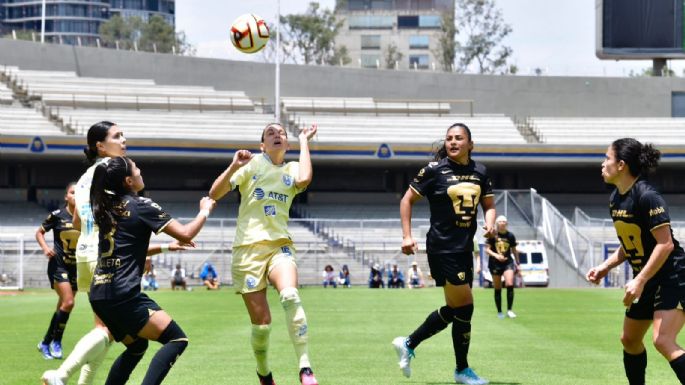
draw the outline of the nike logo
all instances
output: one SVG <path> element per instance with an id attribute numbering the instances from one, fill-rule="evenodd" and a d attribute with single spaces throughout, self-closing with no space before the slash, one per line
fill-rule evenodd
<path id="1" fill-rule="evenodd" d="M 451 172 L 450 170 L 442 170 L 441 173 L 443 174 L 447 174 Z"/>

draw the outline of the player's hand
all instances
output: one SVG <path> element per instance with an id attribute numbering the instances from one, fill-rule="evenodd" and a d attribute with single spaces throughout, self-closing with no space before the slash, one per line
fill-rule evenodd
<path id="1" fill-rule="evenodd" d="M 608 270 L 601 265 L 600 266 L 596 266 L 590 269 L 586 274 L 586 280 L 594 284 L 598 284 L 600 283 L 602 278 L 603 278 L 607 275 L 608 271 Z"/>
<path id="2" fill-rule="evenodd" d="M 301 129 L 299 135 L 299 139 L 306 139 L 308 142 L 315 135 L 316 135 L 318 127 L 315 123 L 313 125 L 307 128 Z"/>
<path id="3" fill-rule="evenodd" d="M 192 241 L 188 243 L 185 243 L 174 240 L 168 244 L 169 251 L 178 251 L 187 250 L 191 248 L 195 248 L 196 244 Z"/>
<path id="4" fill-rule="evenodd" d="M 495 226 L 490 226 L 486 224 L 481 228 L 485 231 L 484 232 L 483 236 L 486 238 L 491 238 L 495 236 L 496 231 L 494 227 Z"/>
<path id="5" fill-rule="evenodd" d="M 207 197 L 203 197 L 200 202 L 200 210 L 207 210 L 211 212 L 214 208 L 216 206 L 216 202 L 214 199 Z"/>
<path id="6" fill-rule="evenodd" d="M 50 248 L 46 250 L 43 250 L 45 256 L 49 259 L 50 259 L 56 255 L 56 252 L 51 248 Z"/>
<path id="7" fill-rule="evenodd" d="M 495 257 L 498 261 L 503 263 L 507 261 L 507 258 L 500 254 L 497 254 Z"/>
<path id="8" fill-rule="evenodd" d="M 480 267 L 476 267 L 476 268 L 474 272 L 475 275 L 479 275 L 481 271 L 481 268 Z"/>
<path id="9" fill-rule="evenodd" d="M 644 282 L 640 279 L 632 279 L 626 283 L 625 288 L 625 294 L 623 300 L 624 306 L 628 307 L 632 304 L 637 302 L 641 295 L 644 288 Z"/>
<path id="10" fill-rule="evenodd" d="M 414 254 L 418 251 L 418 247 L 416 241 L 410 236 L 403 238 L 402 247 L 401 246 L 402 253 L 406 255 L 410 255 Z"/>
<path id="11" fill-rule="evenodd" d="M 233 165 L 237 166 L 239 168 L 247 164 L 252 158 L 254 156 L 250 151 L 246 150 L 238 150 L 234 155 L 233 159 L 232 164 Z"/>

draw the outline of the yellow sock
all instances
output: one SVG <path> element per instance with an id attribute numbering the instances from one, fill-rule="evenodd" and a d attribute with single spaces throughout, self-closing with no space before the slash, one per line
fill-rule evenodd
<path id="1" fill-rule="evenodd" d="M 270 370 L 268 360 L 269 339 L 271 328 L 270 324 L 264 325 L 256 325 L 252 324 L 251 343 L 257 363 L 257 371 L 260 375 L 265 376 L 269 374 Z"/>

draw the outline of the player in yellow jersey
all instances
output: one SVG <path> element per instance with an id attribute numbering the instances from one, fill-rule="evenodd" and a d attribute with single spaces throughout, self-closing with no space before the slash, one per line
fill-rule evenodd
<path id="1" fill-rule="evenodd" d="M 266 126 L 262 133 L 261 144 L 262 153 L 257 155 L 243 149 L 236 152 L 230 165 L 213 183 L 208 196 L 218 201 L 231 190 L 238 189 L 241 195 L 236 234 L 233 246 L 233 257 L 232 274 L 237 293 L 242 295 L 252 323 L 251 343 L 257 362 L 257 372 L 261 385 L 274 385 L 268 362 L 268 351 L 271 317 L 266 293 L 267 283 L 271 282 L 279 293 L 281 303 L 285 311 L 288 330 L 299 362 L 301 383 L 305 385 L 317 385 L 309 360 L 307 348 L 308 326 L 297 288 L 297 273 L 293 243 L 287 228 L 290 207 L 294 197 L 308 186 L 312 179 L 312 168 L 308 142 L 317 132 L 316 125 L 303 129 L 298 136 L 300 149 L 299 162 L 285 162 L 285 155 L 288 148 L 287 132 L 279 123 L 271 123 Z"/>

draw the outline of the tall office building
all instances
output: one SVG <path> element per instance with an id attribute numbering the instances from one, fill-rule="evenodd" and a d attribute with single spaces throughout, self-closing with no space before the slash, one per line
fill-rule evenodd
<path id="1" fill-rule="evenodd" d="M 441 29 L 442 14 L 455 12 L 455 0 L 336 0 L 336 17 L 343 22 L 343 27 L 336 40 L 336 46 L 345 45 L 352 60 L 350 65 L 368 68 L 383 68 L 392 67 L 400 69 L 424 69 L 439 68 L 434 52 L 437 47 Z M 388 64 L 387 53 L 392 45 L 402 56 L 400 60 Z"/>
<path id="2" fill-rule="evenodd" d="M 138 16 L 147 21 L 154 14 L 162 15 L 169 24 L 174 25 L 175 0 L 46 0 L 45 38 L 48 42 L 78 45 L 95 45 L 98 37 L 100 24 L 107 21 L 111 16 L 118 14 L 124 17 Z M 24 30 L 33 31 L 37 37 L 41 33 L 42 0 L 0 0 L 0 28 L 3 33 L 9 33 L 13 30 Z"/>

